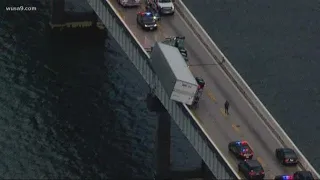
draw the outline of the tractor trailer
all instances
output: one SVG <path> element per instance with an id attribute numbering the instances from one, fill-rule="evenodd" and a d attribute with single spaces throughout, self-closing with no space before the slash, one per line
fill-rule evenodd
<path id="1" fill-rule="evenodd" d="M 158 76 L 163 87 L 170 98 L 172 100 L 183 103 L 188 105 L 192 105 L 196 99 L 199 99 L 199 97 L 195 97 L 199 94 L 198 91 L 199 85 L 193 75 L 190 71 L 185 61 L 178 48 L 159 42 L 157 42 L 153 47 L 151 53 L 151 64 L 155 72 Z"/>

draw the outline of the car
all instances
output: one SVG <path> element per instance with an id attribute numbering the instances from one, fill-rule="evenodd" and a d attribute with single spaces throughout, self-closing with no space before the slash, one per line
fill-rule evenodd
<path id="1" fill-rule="evenodd" d="M 173 15 L 175 12 L 175 8 L 173 3 L 172 0 L 147 0 L 147 4 L 149 4 L 153 9 L 157 10 L 160 14 L 165 15 Z"/>
<path id="2" fill-rule="evenodd" d="M 124 7 L 131 7 L 140 6 L 141 2 L 141 0 L 117 0 L 119 4 L 123 6 Z"/>
<path id="3" fill-rule="evenodd" d="M 293 180 L 293 176 L 291 175 L 279 175 L 275 177 L 274 180 Z"/>
<path id="4" fill-rule="evenodd" d="M 296 180 L 314 180 L 314 179 L 311 172 L 309 171 L 298 171 L 293 174 L 293 179 Z"/>
<path id="5" fill-rule="evenodd" d="M 275 151 L 275 155 L 278 160 L 284 165 L 297 165 L 298 161 L 298 158 L 296 154 L 293 149 L 287 148 L 277 148 Z"/>
<path id="6" fill-rule="evenodd" d="M 137 22 L 139 26 L 146 30 L 156 30 L 157 28 L 157 24 L 156 19 L 153 14 L 154 13 L 148 12 L 138 12 L 137 15 Z"/>
<path id="7" fill-rule="evenodd" d="M 240 172 L 244 175 L 246 179 L 263 179 L 265 177 L 265 173 L 263 168 L 261 164 L 256 160 L 247 159 L 243 161 L 241 161 L 239 162 L 238 167 L 239 172 Z"/>
<path id="8" fill-rule="evenodd" d="M 252 159 L 253 155 L 254 154 L 252 149 L 249 145 L 247 141 L 233 141 L 229 143 L 228 146 L 229 151 L 233 154 L 238 158 L 243 159 Z"/>

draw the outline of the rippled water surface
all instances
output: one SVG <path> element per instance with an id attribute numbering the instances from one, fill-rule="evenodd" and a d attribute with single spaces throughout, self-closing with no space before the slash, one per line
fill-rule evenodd
<path id="1" fill-rule="evenodd" d="M 294 0 L 290 1 L 284 0 L 281 1 L 277 0 L 259 1 L 251 0 L 182 0 L 226 55 L 231 62 L 270 111 L 294 141 L 316 168 L 320 171 L 320 138 L 319 134 L 320 126 L 320 78 L 320 60 L 320 45 L 319 41 L 320 37 L 320 4 L 318 0 Z"/>

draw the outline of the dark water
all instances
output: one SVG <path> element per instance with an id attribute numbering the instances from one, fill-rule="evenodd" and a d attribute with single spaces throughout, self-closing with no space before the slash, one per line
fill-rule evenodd
<path id="1" fill-rule="evenodd" d="M 265 105 L 278 121 L 297 145 L 312 163 L 317 170 L 320 170 L 320 138 L 319 134 L 320 128 L 320 59 L 320 2 L 317 0 L 293 0 L 289 1 L 285 0 L 281 1 L 277 0 L 260 1 L 250 0 L 183 0 L 187 6 L 221 49 Z"/>
<path id="2" fill-rule="evenodd" d="M 0 156 L 0 178 L 23 178 L 28 179 L 51 178 L 61 178 L 66 177 L 74 179 L 78 178 L 129 179 L 153 179 L 155 168 L 155 133 L 157 114 L 148 110 L 145 101 L 148 90 L 147 86 L 134 68 L 122 55 L 113 41 L 106 39 L 106 45 L 86 42 L 89 41 L 75 42 L 66 37 L 64 41 L 54 41 L 49 38 L 45 30 L 46 25 L 49 21 L 48 6 L 37 3 L 37 12 L 1 12 L 0 35 L 1 52 L 0 57 L 0 121 L 1 125 L 0 138 L 1 147 Z M 172 125 L 173 133 L 172 155 L 173 169 L 193 169 L 199 166 L 199 158 L 176 127 Z"/>

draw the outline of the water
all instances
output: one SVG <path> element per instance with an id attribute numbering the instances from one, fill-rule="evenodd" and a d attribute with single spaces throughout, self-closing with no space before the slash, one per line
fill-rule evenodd
<path id="1" fill-rule="evenodd" d="M 121 53 L 113 40 L 107 39 L 106 45 L 91 43 L 86 40 L 73 42 L 74 38 L 67 38 L 63 41 L 51 41 L 44 28 L 49 21 L 48 5 L 37 3 L 37 12 L 1 12 L 0 37 L 1 48 L 0 61 L 0 123 L 1 127 L 0 136 L 1 149 L 0 154 L 0 178 L 18 178 L 31 179 L 48 178 L 55 179 L 68 177 L 74 179 L 82 178 L 121 179 L 152 179 L 155 172 L 155 132 L 158 115 L 148 110 L 145 101 L 148 90 L 147 86 L 133 66 Z M 172 122 L 172 153 L 173 169 L 192 169 L 199 167 L 200 159 L 174 124 Z M 19 1 L 26 6 L 32 3 Z"/>
<path id="2" fill-rule="evenodd" d="M 318 0 L 313 0 L 305 1 L 301 0 L 281 1 L 273 0 L 265 1 L 243 0 L 199 0 L 195 1 L 189 0 L 184 0 L 185 3 L 201 24 L 258 96 L 300 149 L 307 157 L 318 171 L 320 171 L 320 138 L 319 134 L 320 126 L 320 95 L 319 74 L 320 64 L 319 60 L 320 54 L 320 46 L 319 42 L 320 36 L 320 4 Z"/>
<path id="3" fill-rule="evenodd" d="M 45 25 L 49 20 L 48 5 L 37 3 L 37 12 L 1 12 L 0 37 L 1 48 L 0 61 L 0 121 L 1 125 L 0 138 L 1 147 L 0 156 L 0 178 L 78 178 L 83 177 L 113 179 L 152 179 L 155 169 L 154 142 L 157 114 L 148 110 L 144 101 L 148 89 L 132 66 L 117 49 L 119 49 L 112 40 L 108 40 L 106 46 L 68 41 L 58 42 L 49 41 L 45 31 Z M 268 1 L 268 5 L 250 1 L 210 1 L 200 0 L 196 2 L 188 0 L 187 5 L 195 4 L 192 10 L 211 35 L 254 90 L 303 151 L 319 169 L 318 148 L 319 139 L 316 133 L 319 126 L 317 108 L 318 92 L 317 66 L 319 30 L 317 6 L 314 1 L 287 1 L 277 5 L 275 1 Z M 173 169 L 195 168 L 199 162 L 199 158 L 176 127 L 172 125 L 173 133 Z M 23 3 L 26 7 L 31 2 L 15 1 L 16 5 Z M 205 8 L 209 10 L 201 12 Z"/>

